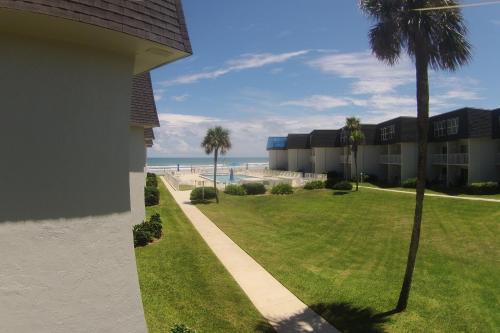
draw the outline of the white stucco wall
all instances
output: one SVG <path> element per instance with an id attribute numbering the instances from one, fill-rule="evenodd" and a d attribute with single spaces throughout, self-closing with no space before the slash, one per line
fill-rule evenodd
<path id="1" fill-rule="evenodd" d="M 469 139 L 469 159 L 468 182 L 494 181 L 497 177 L 496 172 L 496 158 L 497 146 L 495 140 L 488 138 L 478 138 L 476 139 Z"/>
<path id="2" fill-rule="evenodd" d="M 405 143 L 401 143 L 401 181 L 403 182 L 408 179 L 417 177 L 418 157 L 418 148 L 417 143 L 407 142 L 403 142 Z"/>
<path id="3" fill-rule="evenodd" d="M 343 168 L 339 160 L 339 157 L 342 151 L 342 148 L 336 147 L 313 147 L 314 157 L 314 173 L 326 173 L 331 171 L 335 171 L 339 173 L 343 173 Z"/>
<path id="4" fill-rule="evenodd" d="M 55 42 L 2 36 L 0 47 L 0 95 L 2 103 L 0 110 L 0 150 L 3 154 L 0 166 L 0 250 L 2 254 L 0 280 L 0 332 L 35 332 L 39 333 L 80 332 L 146 332 L 132 242 L 129 182 L 129 112 L 133 59 L 83 47 Z"/>
<path id="5" fill-rule="evenodd" d="M 144 220 L 145 216 L 144 188 L 145 184 L 145 175 L 144 171 L 146 160 L 146 147 L 144 141 L 144 131 L 143 127 L 131 126 L 129 129 L 130 134 L 129 149 L 129 176 L 130 192 L 131 214 L 131 221 L 132 225 L 139 224 Z"/>
<path id="6" fill-rule="evenodd" d="M 269 166 L 271 170 L 288 170 L 288 151 L 286 150 L 269 150 L 268 155 L 269 153 Z"/>
<path id="7" fill-rule="evenodd" d="M 311 172 L 312 170 L 311 149 L 288 149 L 288 171 L 298 171 Z"/>

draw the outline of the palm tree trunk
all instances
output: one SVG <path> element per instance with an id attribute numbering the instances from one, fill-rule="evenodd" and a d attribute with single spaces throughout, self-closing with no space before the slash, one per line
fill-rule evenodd
<path id="1" fill-rule="evenodd" d="M 219 201 L 217 190 L 217 181 L 216 179 L 217 175 L 217 171 L 218 153 L 218 148 L 216 148 L 214 152 L 214 186 L 216 202 L 218 205 Z"/>
<path id="2" fill-rule="evenodd" d="M 419 243 L 425 189 L 426 175 L 427 151 L 428 124 L 429 112 L 429 93 L 428 70 L 428 58 L 426 53 L 422 51 L 422 48 L 417 45 L 417 49 L 415 57 L 416 64 L 417 98 L 417 116 L 418 150 L 418 164 L 416 194 L 416 200 L 413 226 L 405 274 L 396 310 L 399 311 L 404 311 L 407 307 Z"/>
<path id="3" fill-rule="evenodd" d="M 358 157 L 357 155 L 358 151 L 357 148 L 353 151 L 355 167 L 356 179 L 356 191 L 358 191 L 359 181 L 358 169 L 357 158 Z"/>

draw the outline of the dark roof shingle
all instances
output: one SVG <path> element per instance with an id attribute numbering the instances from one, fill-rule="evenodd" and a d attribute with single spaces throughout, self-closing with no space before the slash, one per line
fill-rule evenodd
<path id="1" fill-rule="evenodd" d="M 154 97 L 150 74 L 148 72 L 136 75 L 134 75 L 132 83 L 131 108 L 130 111 L 130 124 L 145 127 L 158 127 L 160 126 L 157 112 Z"/>

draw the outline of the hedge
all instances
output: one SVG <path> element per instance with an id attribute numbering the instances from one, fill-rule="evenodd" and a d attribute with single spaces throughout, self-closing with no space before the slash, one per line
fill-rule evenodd
<path id="1" fill-rule="evenodd" d="M 291 194 L 293 193 L 293 189 L 291 185 L 287 183 L 281 183 L 276 185 L 271 189 L 271 193 L 277 195 L 284 195 Z"/>
<path id="2" fill-rule="evenodd" d="M 162 237 L 162 223 L 160 215 L 157 213 L 151 216 L 149 220 L 133 226 L 133 230 L 134 246 L 136 247 L 140 246 L 144 246 L 153 241 L 153 237 L 158 239 Z"/>
<path id="3" fill-rule="evenodd" d="M 325 182 L 320 180 L 315 180 L 309 182 L 304 185 L 304 189 L 310 190 L 317 189 L 321 189 L 325 187 Z"/>
<path id="4" fill-rule="evenodd" d="M 145 205 L 148 206 L 153 206 L 159 204 L 160 195 L 159 192 L 158 188 L 157 188 L 153 186 L 146 186 L 144 189 Z"/>
<path id="5" fill-rule="evenodd" d="M 402 182 L 402 187 L 407 188 L 416 188 L 417 182 L 417 178 L 408 178 Z"/>
<path id="6" fill-rule="evenodd" d="M 337 183 L 333 186 L 334 191 L 335 190 L 350 191 L 353 187 L 351 183 L 347 181 L 341 181 Z"/>
<path id="7" fill-rule="evenodd" d="M 240 185 L 232 184 L 225 186 L 224 194 L 225 193 L 231 195 L 236 195 L 241 196 L 246 195 L 246 191 L 244 187 Z"/>
<path id="8" fill-rule="evenodd" d="M 475 182 L 477 183 L 472 183 L 467 186 L 467 190 L 472 194 L 494 194 L 500 192 L 500 190 L 498 182 Z"/>
<path id="9" fill-rule="evenodd" d="M 242 186 L 245 190 L 248 195 L 255 195 L 264 194 L 266 193 L 266 189 L 263 183 L 247 183 L 246 184 L 242 184 Z"/>
<path id="10" fill-rule="evenodd" d="M 190 200 L 193 202 L 199 202 L 213 199 L 216 197 L 216 193 L 214 188 L 212 187 L 199 187 L 192 190 L 190 196 Z"/>

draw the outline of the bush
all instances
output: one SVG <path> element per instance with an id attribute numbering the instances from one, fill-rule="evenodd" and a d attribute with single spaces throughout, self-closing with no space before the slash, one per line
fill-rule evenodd
<path id="1" fill-rule="evenodd" d="M 216 197 L 216 193 L 214 188 L 212 187 L 199 187 L 192 190 L 190 196 L 190 200 L 193 202 L 200 202 L 206 200 L 214 199 Z"/>
<path id="2" fill-rule="evenodd" d="M 332 171 L 327 173 L 327 179 L 324 183 L 324 187 L 332 189 L 334 186 L 334 185 L 343 180 L 342 176 L 338 173 L 334 171 Z"/>
<path id="3" fill-rule="evenodd" d="M 153 236 L 146 226 L 145 228 L 144 222 L 140 224 L 136 225 L 133 228 L 134 247 L 143 246 L 147 245 L 147 244 L 153 240 Z"/>
<path id="4" fill-rule="evenodd" d="M 494 194 L 499 192 L 500 190 L 498 182 L 479 182 L 475 183 L 472 183 L 467 186 L 467 189 L 469 193 L 474 194 Z"/>
<path id="5" fill-rule="evenodd" d="M 176 324 L 170 329 L 170 333 L 196 333 L 196 331 L 189 328 L 183 324 Z"/>
<path id="6" fill-rule="evenodd" d="M 362 178 L 361 176 L 361 181 L 364 182 L 376 183 L 378 180 L 378 179 L 377 175 L 371 174 L 369 174 L 363 173 Z"/>
<path id="7" fill-rule="evenodd" d="M 246 195 L 246 191 L 244 187 L 240 185 L 232 184 L 225 186 L 224 194 L 225 193 L 230 195 L 234 195 L 241 196 Z"/>
<path id="8" fill-rule="evenodd" d="M 291 185 L 286 183 L 281 183 L 276 185 L 271 189 L 271 193 L 277 195 L 284 195 L 291 194 L 293 193 L 293 189 Z"/>
<path id="9" fill-rule="evenodd" d="M 266 189 L 263 183 L 248 183 L 246 184 L 242 184 L 242 186 L 245 190 L 248 195 L 255 195 L 264 194 L 266 193 Z"/>
<path id="10" fill-rule="evenodd" d="M 157 187 L 158 185 L 157 178 L 155 177 L 147 177 L 146 180 L 146 187 Z"/>
<path id="11" fill-rule="evenodd" d="M 144 188 L 145 204 L 147 206 L 153 206 L 159 204 L 159 197 L 160 199 L 159 191 L 156 187 L 150 186 L 148 186 Z"/>
<path id="12" fill-rule="evenodd" d="M 416 188 L 417 180 L 417 178 L 409 178 L 402 182 L 402 187 L 407 188 Z"/>
<path id="13" fill-rule="evenodd" d="M 304 185 L 304 189 L 310 190 L 317 189 L 321 189 L 325 187 L 325 182 L 319 180 L 315 180 L 309 182 Z"/>
<path id="14" fill-rule="evenodd" d="M 161 218 L 159 214 L 154 214 L 150 219 L 149 221 L 143 223 L 143 228 L 150 233 L 153 237 L 158 239 L 161 238 L 162 232 L 162 223 Z"/>
<path id="15" fill-rule="evenodd" d="M 337 183 L 333 186 L 334 191 L 335 190 L 350 191 L 353 187 L 351 183 L 347 181 L 341 181 Z"/>

